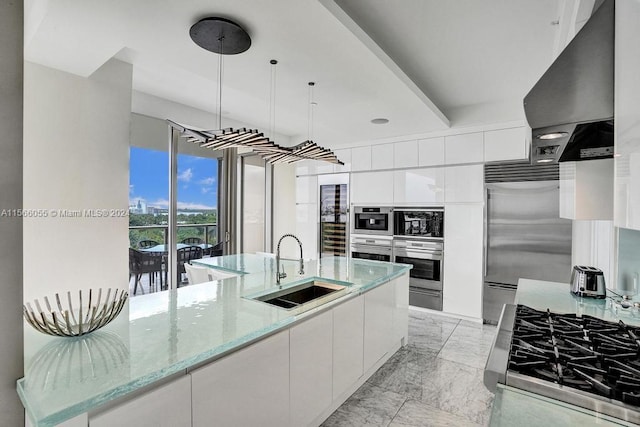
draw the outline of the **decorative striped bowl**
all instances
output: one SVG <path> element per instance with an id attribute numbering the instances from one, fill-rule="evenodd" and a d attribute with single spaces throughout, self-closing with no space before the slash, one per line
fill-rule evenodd
<path id="1" fill-rule="evenodd" d="M 128 298 L 128 292 L 121 290 L 108 288 L 103 299 L 103 289 L 97 289 L 97 296 L 91 288 L 88 292 L 88 301 L 83 300 L 83 290 L 78 291 L 78 298 L 72 300 L 71 292 L 67 292 L 66 301 L 61 301 L 59 294 L 55 293 L 55 307 L 50 304 L 48 297 L 44 297 L 45 310 L 43 310 L 38 299 L 34 300 L 35 311 L 30 303 L 23 304 L 23 316 L 32 327 L 42 333 L 50 335 L 68 337 L 82 336 L 103 327 L 118 316 Z"/>

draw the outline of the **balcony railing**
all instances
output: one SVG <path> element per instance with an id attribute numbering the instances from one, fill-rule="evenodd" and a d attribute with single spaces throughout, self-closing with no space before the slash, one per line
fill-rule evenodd
<path id="1" fill-rule="evenodd" d="M 203 240 L 205 243 L 214 245 L 218 242 L 217 227 L 217 223 L 207 223 L 203 224 L 177 224 L 177 241 L 180 242 L 184 239 L 191 237 L 197 237 Z M 130 246 L 136 248 L 139 246 L 139 242 L 143 240 L 152 240 L 165 245 L 168 241 L 168 225 L 150 225 L 148 226 L 129 226 L 129 232 Z"/>

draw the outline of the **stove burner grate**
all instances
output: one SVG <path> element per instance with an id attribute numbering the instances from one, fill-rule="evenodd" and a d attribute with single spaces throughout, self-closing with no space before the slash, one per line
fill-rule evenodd
<path id="1" fill-rule="evenodd" d="M 556 314 L 549 311 L 539 311 L 519 304 L 517 308 L 509 359 L 509 369 L 519 373 L 620 401 L 636 406 L 640 405 L 640 329 L 626 325 L 621 321 L 616 324 L 586 315 L 580 317 L 574 314 Z"/>

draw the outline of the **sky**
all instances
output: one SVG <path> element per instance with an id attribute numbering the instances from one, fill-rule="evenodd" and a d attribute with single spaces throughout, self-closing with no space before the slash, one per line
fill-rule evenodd
<path id="1" fill-rule="evenodd" d="M 130 180 L 129 195 L 130 205 L 136 204 L 139 199 L 149 206 L 168 208 L 168 152 L 132 147 L 130 151 Z M 178 154 L 178 209 L 215 209 L 217 205 L 217 175 L 218 162 L 214 159 Z"/>

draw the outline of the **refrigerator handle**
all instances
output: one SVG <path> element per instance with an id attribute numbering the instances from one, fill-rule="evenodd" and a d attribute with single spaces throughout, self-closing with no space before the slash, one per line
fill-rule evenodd
<path id="1" fill-rule="evenodd" d="M 489 247 L 488 236 L 488 222 L 489 204 L 490 196 L 489 192 L 489 188 L 485 186 L 484 197 L 484 209 L 483 232 L 483 240 L 484 244 L 483 253 L 483 277 L 486 277 L 487 273 L 488 265 L 488 251 Z"/>

